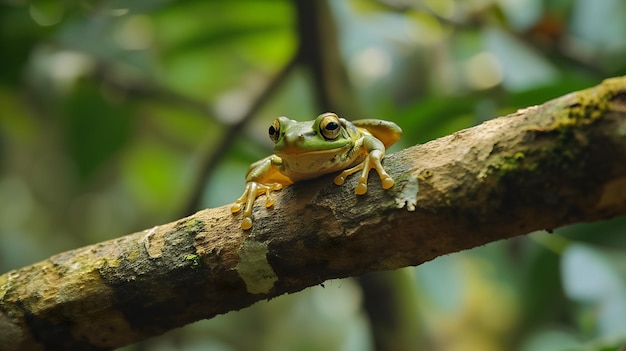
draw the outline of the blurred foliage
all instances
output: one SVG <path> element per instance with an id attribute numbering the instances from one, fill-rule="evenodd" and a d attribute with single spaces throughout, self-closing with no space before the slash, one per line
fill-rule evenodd
<path id="1" fill-rule="evenodd" d="M 299 1 L 168 1 L 164 0 L 100 1 L 6 0 L 0 4 L 0 226 L 0 270 L 4 272 L 40 260 L 61 251 L 104 240 L 173 220 L 196 209 L 229 203 L 239 195 L 248 163 L 272 152 L 266 126 L 279 114 L 305 121 L 322 112 L 314 97 L 317 89 L 305 64 L 293 66 L 300 48 L 306 46 L 297 30 Z M 626 2 L 619 0 L 329 0 L 331 14 L 317 20 L 337 25 L 340 57 L 363 115 L 346 118 L 380 118 L 396 121 L 406 131 L 397 149 L 417 144 L 600 82 L 603 78 L 626 74 Z M 403 349 L 456 350 L 618 350 L 626 338 L 626 221 L 622 219 L 558 229 L 551 234 L 539 233 L 440 258 L 419 267 L 390 272 L 395 312 L 403 322 L 392 325 L 398 340 L 419 340 Z M 354 280 L 340 280 L 199 323 L 126 348 L 140 350 L 374 350 L 375 322 L 363 307 L 363 287 Z"/>

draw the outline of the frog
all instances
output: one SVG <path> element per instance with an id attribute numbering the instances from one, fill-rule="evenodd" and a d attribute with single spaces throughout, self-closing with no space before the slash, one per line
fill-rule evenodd
<path id="1" fill-rule="evenodd" d="M 296 121 L 283 116 L 275 119 L 268 129 L 269 137 L 274 143 L 274 154 L 250 164 L 245 177 L 245 191 L 231 206 L 231 213 L 236 214 L 243 210 L 243 218 L 241 222 L 241 228 L 246 231 L 253 227 L 252 211 L 255 200 L 265 194 L 265 208 L 271 207 L 275 201 L 272 193 L 294 183 L 319 177 L 326 174 L 340 172 L 332 181 L 337 185 L 343 185 L 348 176 L 361 171 L 354 193 L 358 195 L 366 195 L 368 178 L 371 169 L 376 169 L 383 189 L 391 189 L 395 183 L 393 178 L 387 173 L 382 164 L 386 149 L 401 138 L 402 130 L 398 125 L 390 121 L 375 119 L 365 119 L 349 121 L 332 112 L 321 113 L 313 121 Z"/>

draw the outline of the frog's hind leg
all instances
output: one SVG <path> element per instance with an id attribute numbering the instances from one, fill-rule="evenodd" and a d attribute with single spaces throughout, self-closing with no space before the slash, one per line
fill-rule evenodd
<path id="1" fill-rule="evenodd" d="M 334 183 L 338 185 L 342 185 L 348 176 L 357 172 L 362 171 L 357 187 L 355 189 L 355 193 L 358 195 L 364 195 L 367 191 L 367 186 L 368 176 L 371 169 L 375 168 L 381 180 L 383 189 L 390 189 L 394 184 L 394 180 L 384 169 L 381 163 L 382 158 L 384 157 L 384 153 L 380 150 L 372 150 L 361 163 L 353 167 L 343 171 L 337 176 L 334 179 Z"/>

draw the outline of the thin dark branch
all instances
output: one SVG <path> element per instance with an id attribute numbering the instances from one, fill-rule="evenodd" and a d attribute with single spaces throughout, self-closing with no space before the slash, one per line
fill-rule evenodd
<path id="1" fill-rule="evenodd" d="M 198 210 L 203 192 L 202 190 L 210 179 L 211 172 L 216 168 L 236 138 L 241 132 L 243 128 L 284 82 L 298 64 L 298 56 L 296 55 L 283 67 L 254 100 L 249 107 L 237 121 L 237 122 L 229 126 L 218 143 L 209 147 L 204 151 L 199 168 L 192 185 L 189 190 L 189 200 L 182 202 L 185 204 L 179 216 L 186 216 Z"/>
<path id="2" fill-rule="evenodd" d="M 99 64 L 94 72 L 94 78 L 117 93 L 136 99 L 138 98 L 149 99 L 154 101 L 158 101 L 195 112 L 212 119 L 211 106 L 208 102 L 193 98 L 165 88 L 155 83 L 133 79 L 126 77 L 122 78 L 114 69 L 109 66 L 104 64 Z"/>
<path id="3" fill-rule="evenodd" d="M 321 112 L 332 111 L 348 118 L 354 118 L 360 115 L 358 104 L 351 88 L 340 51 L 338 40 L 338 28 L 328 1 L 294 0 L 297 18 L 299 45 L 298 54 L 301 63 L 309 69 L 311 74 L 311 81 L 317 106 Z"/>

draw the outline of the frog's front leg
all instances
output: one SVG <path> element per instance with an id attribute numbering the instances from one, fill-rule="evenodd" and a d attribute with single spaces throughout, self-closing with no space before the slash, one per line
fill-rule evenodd
<path id="1" fill-rule="evenodd" d="M 364 145 L 369 152 L 368 153 L 363 161 L 354 167 L 342 171 L 339 175 L 334 178 L 334 183 L 337 185 L 342 185 L 348 176 L 352 174 L 360 171 L 362 172 L 354 192 L 358 195 L 364 195 L 367 191 L 367 184 L 369 172 L 373 168 L 376 170 L 381 180 L 382 188 L 387 189 L 391 188 L 395 183 L 393 179 L 385 170 L 381 162 L 385 154 L 385 147 L 379 140 L 371 136 L 367 136 L 364 142 Z"/>
<path id="2" fill-rule="evenodd" d="M 282 177 L 277 167 L 281 164 L 281 160 L 278 156 L 272 155 L 254 163 L 250 166 L 246 178 L 246 183 L 244 192 L 234 203 L 231 207 L 231 212 L 234 214 L 239 212 L 243 209 L 243 218 L 241 224 L 242 229 L 247 230 L 252 227 L 252 220 L 251 216 L 254 202 L 256 198 L 264 194 L 266 195 L 265 207 L 271 207 L 275 201 L 271 194 L 272 191 L 276 191 L 282 189 L 283 185 L 289 184 L 288 178 Z"/>
<path id="3" fill-rule="evenodd" d="M 247 230 L 252 227 L 252 220 L 251 216 L 254 202 L 256 198 L 264 194 L 266 195 L 265 207 L 267 208 L 272 206 L 274 202 L 271 192 L 282 188 L 282 185 L 278 183 L 266 184 L 262 184 L 254 181 L 246 182 L 245 190 L 241 197 L 237 199 L 231 207 L 231 212 L 236 213 L 240 212 L 243 206 L 243 218 L 241 224 L 241 229 Z"/>

